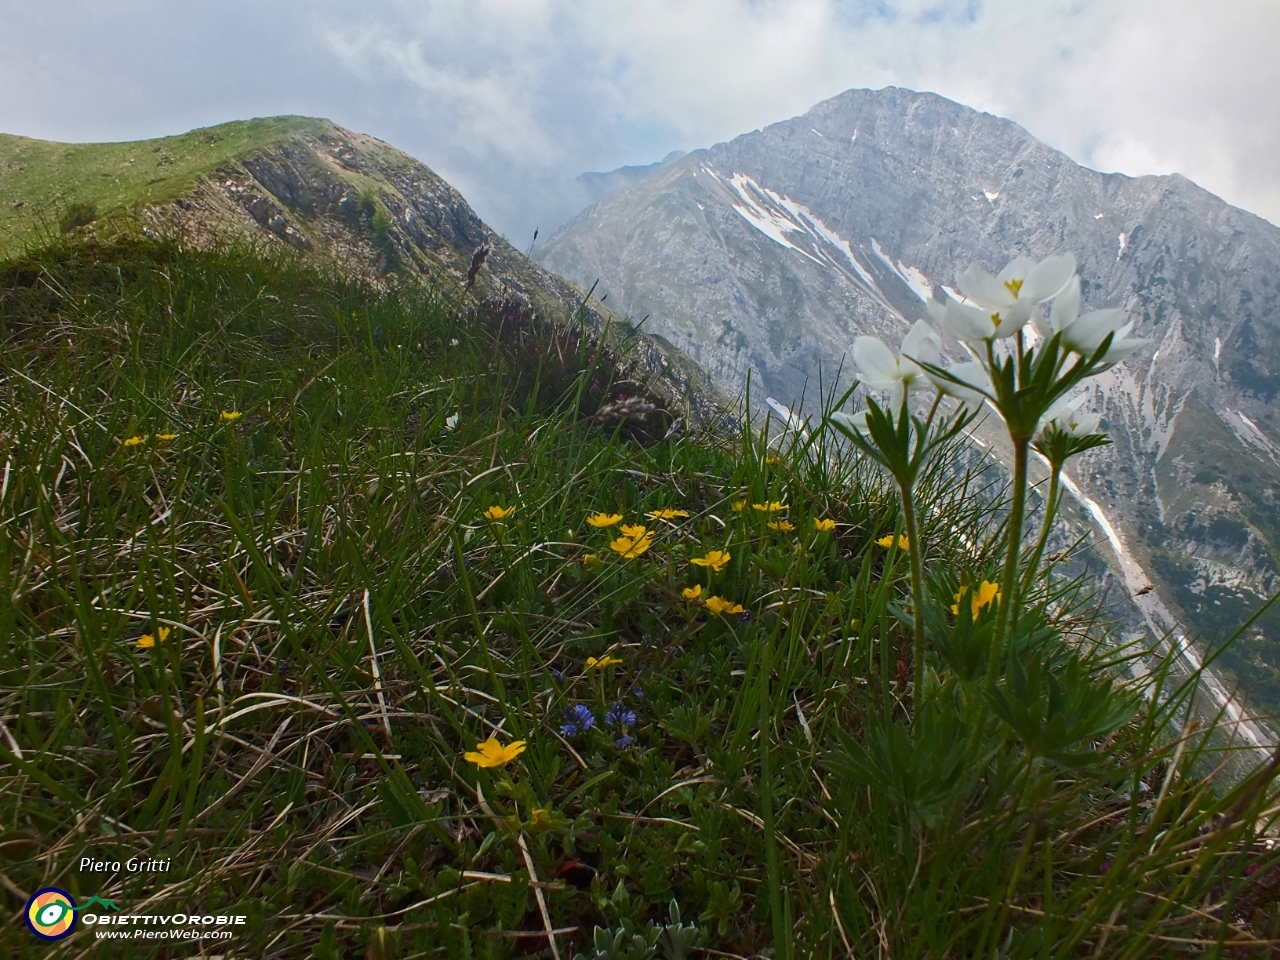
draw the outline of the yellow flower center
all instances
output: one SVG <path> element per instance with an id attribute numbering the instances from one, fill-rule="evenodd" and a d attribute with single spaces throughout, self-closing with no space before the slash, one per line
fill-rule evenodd
<path id="1" fill-rule="evenodd" d="M 1024 282 L 1022 279 L 1015 279 L 1013 280 L 1005 281 L 1004 285 L 1011 293 L 1015 298 L 1019 296 L 1019 292 Z"/>
<path id="2" fill-rule="evenodd" d="M 1001 322 L 1001 318 L 999 312 L 994 312 L 990 318 L 994 328 L 998 328 Z"/>

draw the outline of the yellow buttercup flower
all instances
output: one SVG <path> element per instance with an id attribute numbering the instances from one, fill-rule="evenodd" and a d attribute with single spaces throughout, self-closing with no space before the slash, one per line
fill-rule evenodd
<path id="1" fill-rule="evenodd" d="M 728 551 L 714 550 L 710 550 L 707 554 L 702 557 L 694 557 L 689 561 L 696 566 L 709 567 L 716 573 L 722 572 L 723 567 L 731 560 L 731 555 Z"/>
<path id="2" fill-rule="evenodd" d="M 587 516 L 587 523 L 593 527 L 598 528 L 605 528 L 615 525 L 622 520 L 622 514 L 607 514 L 602 512 Z"/>
<path id="3" fill-rule="evenodd" d="M 144 437 L 135 435 L 128 438 L 123 441 L 123 446 L 127 447 L 131 447 L 139 445 L 143 443 L 145 438 Z"/>
<path id="4" fill-rule="evenodd" d="M 553 818 L 550 808 L 533 808 L 531 815 L 531 824 L 534 828 L 543 829 L 550 828 L 553 824 Z"/>
<path id="5" fill-rule="evenodd" d="M 588 672 L 595 670 L 602 670 L 610 666 L 623 663 L 621 659 L 607 655 L 601 658 L 588 657 L 584 668 Z"/>
<path id="6" fill-rule="evenodd" d="M 170 628 L 161 626 L 156 629 L 154 636 L 150 634 L 145 634 L 140 637 L 137 642 L 138 649 L 150 649 L 154 647 L 157 642 L 164 642 L 170 633 Z"/>
<path id="7" fill-rule="evenodd" d="M 155 439 L 163 441 L 171 441 L 177 438 L 178 434 L 174 433 L 167 433 L 163 434 L 156 434 Z"/>
<path id="8" fill-rule="evenodd" d="M 483 514 L 484 517 L 492 521 L 499 521 L 513 514 L 516 509 L 515 507 L 505 508 L 499 505 L 491 505 Z"/>
<path id="9" fill-rule="evenodd" d="M 793 531 L 795 528 L 794 524 L 786 520 L 781 520 L 779 521 L 767 523 L 767 527 L 771 529 L 786 532 Z"/>
<path id="10" fill-rule="evenodd" d="M 692 586 L 682 589 L 682 594 L 685 599 L 690 600 L 694 600 L 701 596 L 702 590 L 702 584 Z"/>
<path id="11" fill-rule="evenodd" d="M 877 540 L 876 543 L 882 547 L 889 548 L 893 546 L 895 540 L 894 535 L 890 534 Z M 897 538 L 897 545 L 899 549 L 905 550 L 909 548 L 910 544 L 909 538 L 900 534 Z"/>
<path id="12" fill-rule="evenodd" d="M 647 528 L 642 525 L 628 525 L 624 524 L 621 528 L 622 535 L 633 540 L 643 538 L 648 532 Z"/>
<path id="13" fill-rule="evenodd" d="M 526 750 L 526 741 L 516 741 L 504 746 L 492 735 L 485 741 L 478 744 L 475 752 L 470 751 L 463 753 L 463 759 L 482 768 L 490 768 L 501 767 L 514 760 Z"/>
<path id="14" fill-rule="evenodd" d="M 650 518 L 655 519 L 670 520 L 678 518 L 685 518 L 689 517 L 689 513 L 685 511 L 671 508 L 664 508 L 659 510 L 650 512 L 646 515 Z"/>
<path id="15" fill-rule="evenodd" d="M 998 604 L 1001 599 L 1001 592 L 998 584 L 990 582 L 984 579 L 972 597 L 971 608 L 972 617 L 976 620 L 982 610 L 989 606 Z M 959 605 L 961 600 L 969 591 L 968 585 L 961 585 L 959 592 L 953 595 L 956 602 L 951 608 L 953 615 L 959 615 Z"/>
<path id="16" fill-rule="evenodd" d="M 767 456 L 764 461 L 766 465 L 773 465 L 778 463 L 780 459 L 776 456 Z"/>
<path id="17" fill-rule="evenodd" d="M 652 535 L 646 534 L 635 538 L 624 536 L 620 537 L 610 543 L 610 548 L 621 555 L 625 559 L 635 558 L 646 552 L 654 543 Z"/>
<path id="18" fill-rule="evenodd" d="M 814 518 L 814 526 L 816 531 L 823 532 L 828 532 L 834 530 L 836 525 L 835 519 L 827 518 Z"/>
<path id="19" fill-rule="evenodd" d="M 760 504 L 752 504 L 753 509 L 757 511 L 773 513 L 788 509 L 786 505 L 777 500 Z"/>
<path id="20" fill-rule="evenodd" d="M 238 411 L 225 411 L 225 410 L 220 413 L 220 419 L 225 422 L 233 422 L 241 418 L 242 413 Z"/>
<path id="21" fill-rule="evenodd" d="M 747 502 L 745 499 L 743 500 L 734 501 L 731 506 L 735 512 L 740 512 L 745 509 Z"/>
<path id="22" fill-rule="evenodd" d="M 719 616 L 742 613 L 744 609 L 741 605 L 717 596 L 711 596 L 705 601 L 705 605 L 712 614 Z"/>
<path id="23" fill-rule="evenodd" d="M 601 559 L 597 554 L 589 553 L 582 558 L 582 562 L 585 567 L 593 567 L 601 564 Z"/>

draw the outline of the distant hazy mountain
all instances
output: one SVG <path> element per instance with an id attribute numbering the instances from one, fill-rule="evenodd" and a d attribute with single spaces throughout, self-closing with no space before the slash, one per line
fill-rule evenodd
<path id="1" fill-rule="evenodd" d="M 645 165 L 631 165 L 620 167 L 608 172 L 588 172 L 578 175 L 575 180 L 586 192 L 589 204 L 593 204 L 630 187 L 686 155 L 683 151 L 676 150 L 670 152 L 663 160 Z"/>
<path id="2" fill-rule="evenodd" d="M 723 389 L 739 393 L 751 369 L 757 397 L 816 398 L 819 368 L 829 384 L 855 335 L 872 332 L 895 344 L 931 297 L 973 259 L 995 270 L 1015 253 L 1041 257 L 1071 249 L 1079 258 L 1087 309 L 1122 305 L 1153 345 L 1097 381 L 1089 396 L 1116 444 L 1077 462 L 1073 477 L 1122 546 L 1128 590 L 1136 593 L 1150 576 L 1158 588 L 1138 600 L 1155 629 L 1182 617 L 1208 639 L 1231 632 L 1276 587 L 1280 537 L 1280 305 L 1280 229 L 1219 199 L 1179 175 L 1133 178 L 1090 170 L 1040 143 L 1016 124 L 931 95 L 890 88 L 847 91 L 798 117 L 690 154 L 593 206 L 557 231 L 540 253 L 544 266 L 584 284 L 600 279 L 599 293 L 701 362 Z M 1280 704 L 1280 621 L 1269 615 L 1228 661 L 1275 713 Z"/>

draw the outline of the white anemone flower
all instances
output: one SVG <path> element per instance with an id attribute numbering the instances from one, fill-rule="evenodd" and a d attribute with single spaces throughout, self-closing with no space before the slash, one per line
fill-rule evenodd
<path id="1" fill-rule="evenodd" d="M 986 400 L 993 398 L 993 387 L 988 373 L 984 365 L 977 361 L 969 361 L 951 366 L 946 372 L 960 383 L 933 373 L 927 374 L 928 378 L 941 393 L 956 399 L 973 413 L 979 412 Z"/>
<path id="2" fill-rule="evenodd" d="M 943 302 L 931 301 L 928 305 L 930 314 L 948 334 L 963 342 L 972 343 L 1002 339 L 1015 335 L 1031 318 L 1037 305 L 1058 295 L 1068 283 L 1075 271 L 1075 255 L 1067 253 L 1036 263 L 1028 257 L 1019 257 L 1012 261 L 996 276 L 989 274 L 974 262 L 957 280 L 965 299 L 963 303 L 948 297 Z"/>
<path id="3" fill-rule="evenodd" d="M 996 276 L 989 275 L 978 263 L 971 264 L 958 279 L 958 286 L 966 298 L 978 307 L 1000 312 L 1003 317 L 1022 317 L 1020 325 L 1026 322 L 1035 306 L 1056 296 L 1065 288 L 1075 272 L 1076 262 L 1073 254 L 1065 253 L 1036 263 L 1028 257 L 1022 256 L 1014 259 Z"/>
<path id="4" fill-rule="evenodd" d="M 1063 345 L 1087 357 L 1091 357 L 1109 334 L 1115 334 L 1103 361 L 1110 365 L 1124 359 L 1138 348 L 1149 343 L 1148 339 L 1126 339 L 1134 324 L 1124 322 L 1124 311 L 1117 309 L 1106 309 L 1091 312 L 1081 316 L 1079 312 L 1081 293 L 1079 278 L 1074 276 L 1054 303 L 1048 318 L 1037 316 L 1034 321 L 1037 331 L 1047 339 L 1061 332 Z"/>
<path id="5" fill-rule="evenodd" d="M 830 419 L 841 424 L 860 435 L 865 436 L 867 432 L 867 419 L 868 413 L 865 409 L 853 414 L 837 411 L 830 414 Z"/>
<path id="6" fill-rule="evenodd" d="M 870 389 L 890 391 L 889 408 L 896 413 L 911 390 L 921 388 L 927 381 L 925 371 L 915 360 L 936 364 L 941 358 L 941 340 L 928 324 L 921 320 L 915 323 L 902 342 L 901 356 L 895 356 L 890 348 L 874 337 L 862 336 L 856 339 L 853 348 L 853 357 L 861 382 Z"/>
<path id="7" fill-rule="evenodd" d="M 1087 399 L 1087 394 L 1083 394 L 1071 399 L 1061 398 L 1050 407 L 1041 418 L 1040 434 L 1054 427 L 1072 437 L 1081 437 L 1098 432 L 1101 415 L 1088 413 L 1080 414 L 1079 409 Z"/>

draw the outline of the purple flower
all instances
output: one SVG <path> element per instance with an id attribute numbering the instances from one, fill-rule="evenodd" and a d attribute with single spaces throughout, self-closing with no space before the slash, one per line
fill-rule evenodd
<path id="1" fill-rule="evenodd" d="M 552 668 L 551 675 L 554 681 L 558 683 L 563 681 L 564 678 L 563 673 L 559 668 Z"/>
<path id="2" fill-rule="evenodd" d="M 579 732 L 578 727 L 571 723 L 566 723 L 560 727 L 560 732 L 563 737 L 575 737 Z"/>
<path id="3" fill-rule="evenodd" d="M 571 735 L 591 729 L 595 724 L 595 718 L 590 708 L 585 705 L 579 704 L 570 708 L 565 711 L 566 726 L 575 728 Z"/>
<path id="4" fill-rule="evenodd" d="M 621 726 L 624 730 L 636 723 L 636 715 L 634 711 L 627 709 L 622 703 L 615 703 L 606 715 L 605 719 L 607 723 L 614 725 Z"/>
<path id="5" fill-rule="evenodd" d="M 615 741 L 615 747 L 619 749 L 624 749 L 629 746 L 634 742 L 634 738 L 629 735 L 624 734 Z"/>
<path id="6" fill-rule="evenodd" d="M 590 390 L 591 393 L 598 393 L 601 388 L 600 380 L 594 379 L 592 382 Z"/>
<path id="7" fill-rule="evenodd" d="M 633 686 L 631 690 L 631 695 L 639 699 L 643 699 L 645 695 L 643 688 L 639 686 Z"/>
<path id="8" fill-rule="evenodd" d="M 752 614 L 751 610 L 747 609 L 740 614 L 740 622 L 743 624 L 750 624 L 752 620 Z"/>

